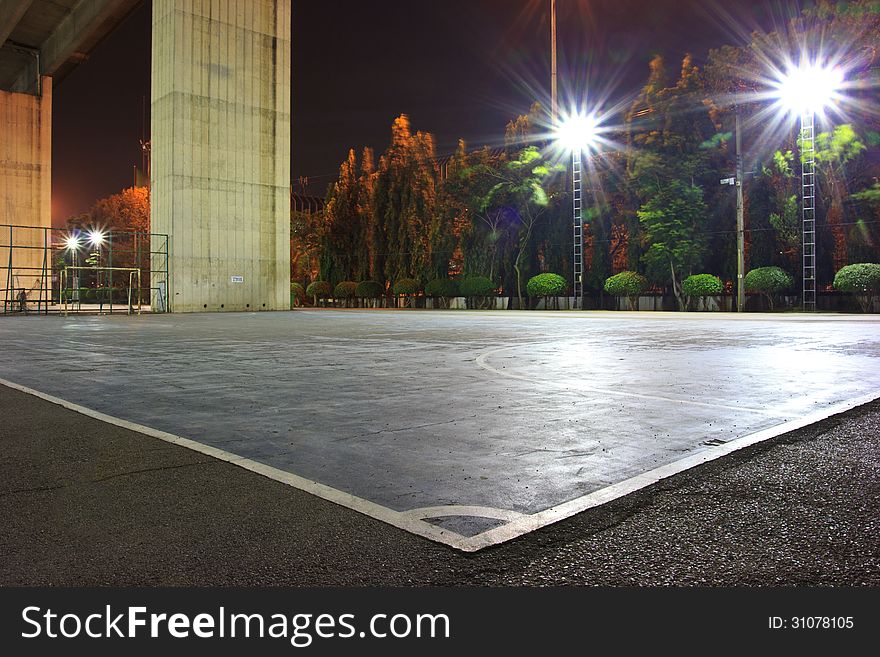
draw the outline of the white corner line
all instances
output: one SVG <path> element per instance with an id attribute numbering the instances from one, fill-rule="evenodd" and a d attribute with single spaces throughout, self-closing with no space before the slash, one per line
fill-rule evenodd
<path id="1" fill-rule="evenodd" d="M 1 385 L 29 394 L 94 419 L 171 443 L 237 466 L 381 521 L 408 532 L 463 551 L 470 551 L 468 539 L 458 534 L 413 517 L 404 512 L 399 512 L 351 494 L 230 452 L 170 433 L 109 415 L 4 379 L 0 378 Z"/>
<path id="2" fill-rule="evenodd" d="M 511 510 L 485 506 L 455 505 L 439 505 L 441 506 L 423 507 L 401 512 L 404 516 L 417 519 L 437 518 L 447 516 L 453 516 L 487 518 L 511 522 L 522 519 L 526 514 Z"/>
<path id="3" fill-rule="evenodd" d="M 632 493 L 676 474 L 797 429 L 805 427 L 835 415 L 879 399 L 878 393 L 872 393 L 828 407 L 807 415 L 707 449 L 542 511 L 529 515 L 487 507 L 459 506 L 426 507 L 403 512 L 396 511 L 351 494 L 247 458 L 176 435 L 109 415 L 1 378 L 1 385 L 29 394 L 89 417 L 195 451 L 253 472 L 386 523 L 403 530 L 464 552 L 473 552 L 505 542 Z M 431 524 L 415 516 L 434 517 L 456 510 L 452 515 L 483 515 L 489 512 L 495 514 L 486 516 L 507 520 L 507 524 L 471 537 L 466 537 Z"/>
<path id="4" fill-rule="evenodd" d="M 509 523 L 467 539 L 467 551 L 475 551 L 499 544 L 627 495 L 684 471 L 748 447 L 813 424 L 838 414 L 880 399 L 879 393 L 875 392 L 854 399 L 845 401 L 790 421 L 705 449 L 681 459 L 648 471 L 580 497 Z"/>

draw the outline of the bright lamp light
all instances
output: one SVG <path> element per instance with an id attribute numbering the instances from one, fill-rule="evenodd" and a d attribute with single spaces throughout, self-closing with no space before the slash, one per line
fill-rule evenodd
<path id="1" fill-rule="evenodd" d="M 838 92 L 843 82 L 843 74 L 839 68 L 823 66 L 814 63 L 791 68 L 784 74 L 780 78 L 775 85 L 778 101 L 787 111 L 797 114 L 812 112 L 820 112 L 826 107 L 832 104 L 838 96 Z"/>
<path id="2" fill-rule="evenodd" d="M 79 236 L 74 235 L 70 235 L 65 240 L 65 245 L 68 250 L 75 250 L 79 248 L 80 244 Z"/>
<path id="3" fill-rule="evenodd" d="M 597 143 L 599 128 L 595 115 L 573 114 L 565 119 L 556 130 L 555 137 L 556 141 L 568 151 L 577 152 L 587 150 Z"/>
<path id="4" fill-rule="evenodd" d="M 91 245 L 96 246 L 101 246 L 105 239 L 104 233 L 99 230 L 91 230 L 88 234 L 88 239 Z"/>

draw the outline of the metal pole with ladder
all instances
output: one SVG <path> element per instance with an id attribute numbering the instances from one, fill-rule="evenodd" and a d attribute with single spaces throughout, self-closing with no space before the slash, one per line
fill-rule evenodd
<path id="1" fill-rule="evenodd" d="M 575 308 L 583 308 L 583 237 L 582 172 L 582 154 L 580 149 L 573 149 L 572 155 L 573 211 L 573 291 Z"/>
<path id="2" fill-rule="evenodd" d="M 811 111 L 802 113 L 801 118 L 800 145 L 802 168 L 802 216 L 803 302 L 803 310 L 808 311 L 816 311 L 816 303 L 817 282 L 816 273 L 815 176 L 814 126 L 815 114 Z"/>

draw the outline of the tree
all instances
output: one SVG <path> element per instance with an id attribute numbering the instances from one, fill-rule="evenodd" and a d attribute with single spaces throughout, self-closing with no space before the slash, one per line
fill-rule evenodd
<path id="1" fill-rule="evenodd" d="M 476 200 L 479 212 L 484 213 L 488 212 L 493 208 L 507 208 L 515 215 L 518 225 L 516 248 L 513 266 L 516 276 L 517 296 L 520 308 L 524 307 L 522 289 L 523 285 L 522 268 L 527 251 L 531 245 L 531 239 L 536 227 L 542 219 L 550 202 L 545 187 L 552 170 L 541 155 L 537 148 L 529 146 L 520 151 L 517 157 L 496 169 L 489 169 L 485 172 L 496 181 L 494 185 L 484 196 Z"/>
<path id="2" fill-rule="evenodd" d="M 648 248 L 643 258 L 649 272 L 657 279 L 670 281 L 680 310 L 686 310 L 686 298 L 682 291 L 682 280 L 701 264 L 705 251 L 705 238 L 700 230 L 704 222 L 706 211 L 702 189 L 695 185 L 690 185 L 676 180 L 662 186 L 642 207 L 637 214 L 645 230 Z"/>
<path id="3" fill-rule="evenodd" d="M 614 296 L 626 296 L 631 310 L 635 311 L 638 297 L 647 289 L 647 279 L 642 275 L 632 271 L 624 271 L 610 277 L 605 281 L 604 288 L 605 292 Z"/>
<path id="4" fill-rule="evenodd" d="M 762 167 L 762 175 L 768 179 L 772 190 L 773 204 L 777 211 L 769 214 L 769 222 L 774 231 L 779 251 L 793 270 L 798 268 L 802 246 L 802 226 L 799 197 L 795 192 L 795 179 L 792 167 L 794 156 L 791 150 L 781 151 L 777 150 L 773 153 L 770 165 Z"/>
<path id="5" fill-rule="evenodd" d="M 835 289 L 854 294 L 864 312 L 870 312 L 873 306 L 874 297 L 880 292 L 880 264 L 870 263 L 858 263 L 844 267 L 836 273 L 833 284 Z"/>
<path id="6" fill-rule="evenodd" d="M 412 134 L 408 117 L 403 114 L 393 122 L 391 144 L 381 159 L 375 180 L 374 205 L 374 220 L 370 233 L 370 248 L 374 256 L 376 269 L 370 273 L 376 280 L 393 281 L 408 277 L 420 279 L 431 279 L 432 262 L 430 232 L 436 206 L 437 170 L 434 141 L 430 134 L 419 132 Z"/>
<path id="7" fill-rule="evenodd" d="M 770 311 L 774 310 L 774 305 L 773 300 L 775 295 L 788 288 L 793 284 L 793 277 L 779 267 L 763 267 L 751 270 L 746 274 L 745 281 L 745 286 L 748 291 L 759 292 L 767 299 Z"/>
<path id="8" fill-rule="evenodd" d="M 815 139 L 815 161 L 819 179 L 819 187 L 823 192 L 826 209 L 826 224 L 831 230 L 833 241 L 832 264 L 835 271 L 840 270 L 847 262 L 847 245 L 846 234 L 841 225 L 844 219 L 844 199 L 847 195 L 846 182 L 846 166 L 866 150 L 866 146 L 860 140 L 851 124 L 844 124 L 836 127 L 831 131 L 818 134 Z"/>
<path id="9" fill-rule="evenodd" d="M 306 282 L 319 278 L 319 269 L 318 265 L 324 239 L 324 216 L 322 212 L 315 213 L 299 211 L 291 211 L 290 243 L 291 271 L 291 279 Z"/>
<path id="10" fill-rule="evenodd" d="M 355 151 L 351 149 L 345 162 L 341 165 L 337 182 L 331 186 L 324 211 L 325 223 L 320 262 L 320 277 L 334 285 L 341 281 L 361 278 L 368 267 L 366 246 L 363 241 L 364 231 L 361 224 L 362 218 L 359 205 L 360 188 Z"/>

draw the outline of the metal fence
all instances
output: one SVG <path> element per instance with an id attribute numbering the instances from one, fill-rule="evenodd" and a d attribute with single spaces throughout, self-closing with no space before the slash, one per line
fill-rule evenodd
<path id="1" fill-rule="evenodd" d="M 133 231 L 111 231 L 105 232 L 12 225 L 0 225 L 0 300 L 3 315 L 26 313 L 46 314 L 60 312 L 91 313 L 130 313 L 134 307 L 147 312 L 167 312 L 168 308 L 169 239 L 167 235 Z M 138 271 L 138 276 L 132 276 L 131 271 Z"/>

